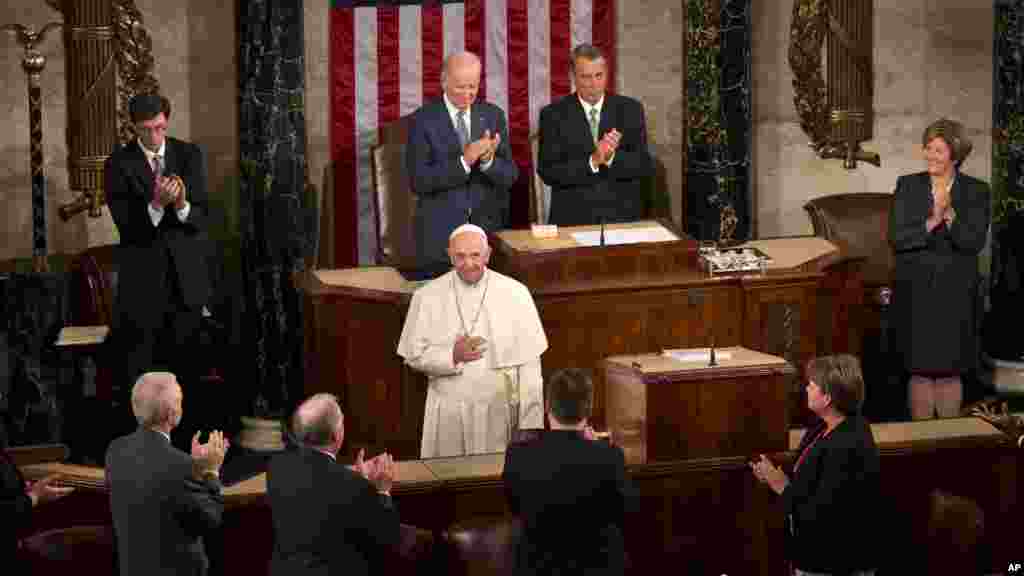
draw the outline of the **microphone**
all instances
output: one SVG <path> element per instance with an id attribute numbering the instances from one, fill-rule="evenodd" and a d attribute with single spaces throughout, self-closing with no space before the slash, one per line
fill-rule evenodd
<path id="1" fill-rule="evenodd" d="M 600 221 L 600 246 L 605 246 L 605 219 L 603 216 Z"/>

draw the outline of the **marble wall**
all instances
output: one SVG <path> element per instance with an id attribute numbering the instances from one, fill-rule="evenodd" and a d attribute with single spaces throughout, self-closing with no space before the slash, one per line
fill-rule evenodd
<path id="1" fill-rule="evenodd" d="M 199 143 L 206 150 L 211 193 L 219 193 L 223 182 L 238 171 L 237 124 L 237 59 L 236 20 L 233 4 L 195 0 L 171 2 L 135 0 L 152 38 L 156 77 L 172 102 L 171 135 Z M 0 120 L 6 128 L 0 135 L 0 254 L 0 260 L 31 256 L 31 211 L 29 171 L 29 134 L 26 78 L 20 66 L 22 51 L 11 36 L 0 36 L 0 74 L 5 80 L 0 88 Z M 68 186 L 65 134 L 66 114 L 63 41 L 59 33 L 53 34 L 41 47 L 48 60 L 42 79 L 45 167 L 48 189 L 49 249 L 51 253 L 75 253 L 89 246 L 116 242 L 116 229 L 106 209 L 100 218 L 90 218 L 83 214 L 63 223 L 56 212 L 59 206 L 75 198 Z M 0 7 L 0 24 L 17 23 L 37 28 L 62 17 L 40 0 L 9 0 Z"/>
<path id="2" fill-rule="evenodd" d="M 619 0 L 617 16 L 619 45 L 618 44 L 617 92 L 640 100 L 644 103 L 648 128 L 650 153 L 656 158 L 660 170 L 664 170 L 665 182 L 670 193 L 672 218 L 677 223 L 682 223 L 682 211 L 683 149 L 686 143 L 682 128 L 683 116 L 683 66 L 682 47 L 685 16 L 683 3 L 660 0 L 637 1 L 633 0 Z"/>
<path id="3" fill-rule="evenodd" d="M 975 151 L 964 170 L 985 179 L 990 178 L 993 3 L 975 0 L 904 0 L 897 3 L 875 2 L 876 137 L 864 147 L 882 154 L 882 168 L 863 164 L 853 171 L 844 171 L 840 162 L 818 160 L 807 147 L 792 104 L 793 92 L 787 57 L 791 3 L 754 1 L 753 23 L 755 228 L 759 236 L 809 233 L 810 225 L 801 207 L 807 199 L 824 194 L 852 191 L 891 191 L 897 175 L 921 169 L 919 135 L 928 122 L 945 114 L 966 123 L 975 142 Z M 172 134 L 203 144 L 208 156 L 212 192 L 230 195 L 238 164 L 237 125 L 237 36 L 234 2 L 135 0 L 153 37 L 157 77 L 174 104 Z M 618 0 L 619 50 L 618 91 L 642 99 L 647 108 L 652 150 L 663 167 L 672 198 L 673 217 L 680 220 L 683 139 L 681 120 L 683 3 L 675 0 Z M 0 90 L 0 118 L 7 127 L 0 136 L 0 260 L 30 256 L 30 193 L 28 159 L 28 117 L 25 78 L 20 66 L 21 50 L 11 37 L 0 37 L 0 75 L 6 79 Z M 50 252 L 76 252 L 87 246 L 115 241 L 115 230 L 107 214 L 97 220 L 81 216 L 62 224 L 56 207 L 72 198 L 66 178 L 64 61 L 61 39 L 54 35 L 42 47 L 49 60 L 43 81 L 45 159 L 49 186 Z M 321 185 L 329 159 L 328 12 L 331 4 L 325 0 L 305 0 L 308 148 L 312 181 Z M 40 0 L 9 0 L 0 7 L 0 24 L 16 22 L 37 27 L 58 16 Z"/>
<path id="4" fill-rule="evenodd" d="M 809 199 L 822 195 L 847 192 L 892 192 L 898 175 L 925 169 L 919 140 L 926 125 L 943 115 L 963 122 L 974 142 L 974 152 L 964 165 L 964 172 L 989 181 L 991 173 L 993 2 L 973 0 L 904 0 L 900 2 L 875 2 L 874 22 L 875 112 L 874 139 L 862 146 L 881 155 L 881 168 L 862 163 L 854 171 L 845 170 L 839 160 L 819 160 L 808 147 L 793 105 L 792 75 L 787 58 L 791 11 L 777 9 L 775 3 L 754 2 L 753 50 L 755 123 L 754 130 L 754 159 L 757 236 L 808 234 L 812 229 L 802 206 Z"/>

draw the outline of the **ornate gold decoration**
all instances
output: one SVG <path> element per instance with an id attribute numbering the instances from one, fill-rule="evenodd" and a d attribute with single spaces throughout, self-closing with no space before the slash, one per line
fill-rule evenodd
<path id="1" fill-rule="evenodd" d="M 152 41 L 143 23 L 142 15 L 132 0 L 47 0 L 47 4 L 64 14 L 66 23 L 65 40 L 67 55 L 69 180 L 72 189 L 81 192 L 75 200 L 60 207 L 60 216 L 65 221 L 86 210 L 90 217 L 100 217 L 105 201 L 103 190 L 103 164 L 116 144 L 126 142 L 136 137 L 127 110 L 128 101 L 137 93 L 159 91 L 159 84 L 153 73 Z"/>
<path id="2" fill-rule="evenodd" d="M 880 167 L 880 155 L 861 149 L 861 142 L 871 139 L 873 119 L 873 75 L 871 63 L 872 3 L 866 0 L 794 0 L 788 58 L 793 73 L 794 103 L 803 130 L 811 139 L 811 146 L 822 159 L 844 159 L 844 168 L 853 169 L 860 160 Z M 822 74 L 822 47 L 828 38 L 828 84 Z"/>
<path id="3" fill-rule="evenodd" d="M 9 32 L 15 36 L 18 43 L 24 50 L 22 65 L 27 77 L 30 127 L 30 167 L 32 191 L 33 221 L 33 269 L 37 272 L 44 272 L 48 270 L 47 250 L 47 227 L 46 186 L 44 170 L 42 115 L 42 103 L 40 77 L 45 67 L 46 57 L 37 49 L 51 30 L 61 27 L 61 22 L 50 22 L 37 32 L 21 24 L 10 24 L 2 26 L 0 30 Z"/>
<path id="4" fill-rule="evenodd" d="M 152 54 L 152 40 L 144 24 L 142 15 L 135 5 L 133 0 L 114 0 L 115 16 L 115 37 L 118 72 L 121 82 L 119 89 L 119 114 L 120 126 L 119 131 L 121 142 L 127 142 L 136 137 L 133 124 L 128 114 L 128 102 L 135 94 L 159 92 L 160 86 L 153 72 L 155 61 Z"/>
<path id="5" fill-rule="evenodd" d="M 997 398 L 989 398 L 964 408 L 963 414 L 980 418 L 984 420 L 996 428 L 1020 447 L 1024 447 L 1024 419 L 1009 412 L 1008 403 Z"/>

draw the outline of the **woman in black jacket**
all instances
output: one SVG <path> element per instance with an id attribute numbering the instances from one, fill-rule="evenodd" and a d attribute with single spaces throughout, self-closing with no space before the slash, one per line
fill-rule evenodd
<path id="1" fill-rule="evenodd" d="M 859 361 L 849 354 L 812 359 L 806 367 L 808 406 L 820 419 L 802 438 L 792 473 L 788 475 L 763 455 L 750 464 L 755 477 L 782 497 L 786 513 L 787 537 L 787 556 L 797 576 L 841 575 L 854 576 L 872 575 L 877 567 L 875 552 L 878 546 L 870 537 L 876 531 L 872 524 L 877 521 L 875 511 L 879 496 L 879 453 L 869 426 L 860 414 L 864 396 L 864 384 Z"/>
<path id="2" fill-rule="evenodd" d="M 889 219 L 888 240 L 894 251 L 893 291 L 890 309 L 890 340 L 902 358 L 903 367 L 910 373 L 909 406 L 913 419 L 959 416 L 963 397 L 962 374 L 975 372 L 978 355 L 978 255 L 985 245 L 991 216 L 991 194 L 987 183 L 962 173 L 960 167 L 973 148 L 961 123 L 942 118 L 927 127 L 921 139 L 928 170 L 898 178 Z"/>

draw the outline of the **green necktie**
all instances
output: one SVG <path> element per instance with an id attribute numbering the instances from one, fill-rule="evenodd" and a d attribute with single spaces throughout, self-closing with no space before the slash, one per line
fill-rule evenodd
<path id="1" fill-rule="evenodd" d="M 599 127 L 598 110 L 595 108 L 591 108 L 589 114 L 590 118 L 589 120 L 590 128 L 592 135 L 595 144 L 598 140 L 598 133 Z"/>

